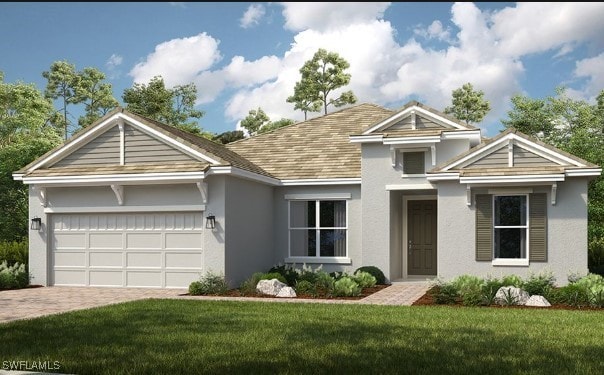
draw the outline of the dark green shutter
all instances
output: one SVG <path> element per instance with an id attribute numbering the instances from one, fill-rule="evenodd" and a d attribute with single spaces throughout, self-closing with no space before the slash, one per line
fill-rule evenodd
<path id="1" fill-rule="evenodd" d="M 403 174 L 425 174 L 425 163 L 424 152 L 403 152 Z"/>
<path id="2" fill-rule="evenodd" d="M 492 195 L 488 194 L 479 194 L 475 195 L 476 201 L 476 261 L 491 261 L 493 256 L 493 228 Z"/>
<path id="3" fill-rule="evenodd" d="M 544 193 L 535 193 L 530 195 L 529 200 L 529 260 L 532 262 L 547 262 L 547 195 Z"/>

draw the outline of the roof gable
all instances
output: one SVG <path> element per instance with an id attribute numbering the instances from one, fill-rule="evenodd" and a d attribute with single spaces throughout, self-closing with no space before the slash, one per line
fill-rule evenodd
<path id="1" fill-rule="evenodd" d="M 597 168 L 597 166 L 584 160 L 528 136 L 514 129 L 508 129 L 492 139 L 479 145 L 456 157 L 431 172 L 436 173 L 474 169 L 488 169 L 492 172 L 496 169 L 507 169 L 511 168 L 518 169 L 527 168 L 531 169 L 556 167 L 577 168 Z"/>
<path id="2" fill-rule="evenodd" d="M 436 131 L 475 130 L 476 128 L 470 125 L 448 116 L 443 113 L 416 101 L 411 101 L 391 116 L 371 126 L 361 134 L 365 135 L 389 133 L 407 133 L 429 131 Z"/>

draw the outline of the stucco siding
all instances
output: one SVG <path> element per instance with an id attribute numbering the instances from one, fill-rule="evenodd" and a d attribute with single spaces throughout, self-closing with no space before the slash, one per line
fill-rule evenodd
<path id="1" fill-rule="evenodd" d="M 273 219 L 274 235 L 274 264 L 283 263 L 289 256 L 288 200 L 287 202 L 285 195 L 303 194 L 319 197 L 323 196 L 327 197 L 334 194 L 350 194 L 351 199 L 347 199 L 348 203 L 347 222 L 348 229 L 347 234 L 348 257 L 351 261 L 350 264 L 307 263 L 315 269 L 322 264 L 322 269 L 328 272 L 340 271 L 352 272 L 362 265 L 361 220 L 362 213 L 361 208 L 361 189 L 359 185 L 344 185 L 340 186 L 318 186 L 296 187 L 279 187 L 274 189 L 274 209 L 275 215 Z M 296 266 L 301 266 L 303 262 L 297 262 Z"/>
<path id="2" fill-rule="evenodd" d="M 74 166 L 120 164 L 120 136 L 118 127 L 114 126 L 91 141 L 56 163 L 52 167 L 67 167 Z"/>
<path id="3" fill-rule="evenodd" d="M 471 274 L 481 276 L 491 275 L 497 277 L 514 274 L 525 277 L 531 273 L 538 273 L 542 271 L 552 271 L 559 285 L 567 284 L 567 275 L 574 272 L 587 273 L 587 210 L 586 206 L 587 188 L 587 180 L 580 178 L 572 178 L 558 184 L 556 205 L 551 205 L 551 189 L 547 187 L 532 187 L 533 192 L 543 192 L 547 193 L 548 211 L 547 239 L 548 243 L 547 262 L 531 262 L 529 267 L 495 266 L 489 261 L 479 262 L 475 260 L 475 204 L 466 206 L 466 186 L 456 182 L 442 182 L 438 184 L 439 191 L 438 200 L 438 275 L 447 280 L 463 274 Z M 474 195 L 482 190 L 473 190 Z M 483 193 L 488 191 L 483 189 Z"/>
<path id="4" fill-rule="evenodd" d="M 48 217 L 44 212 L 44 208 L 41 204 L 35 186 L 29 185 L 29 219 L 28 226 L 34 216 L 42 219 L 41 229 L 38 231 L 29 230 L 29 271 L 32 278 L 30 282 L 33 285 L 40 285 L 47 286 L 49 281 L 48 278 L 48 261 L 49 257 L 47 253 L 46 246 L 48 235 L 49 225 Z"/>
<path id="5" fill-rule="evenodd" d="M 274 265 L 273 236 L 273 187 L 247 180 L 231 177 L 226 180 L 226 240 L 225 271 L 227 279 L 234 287 L 238 286 L 254 272 L 265 272 Z"/>

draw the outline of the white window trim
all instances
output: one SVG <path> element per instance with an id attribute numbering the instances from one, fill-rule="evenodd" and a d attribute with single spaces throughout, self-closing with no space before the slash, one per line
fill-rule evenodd
<path id="1" fill-rule="evenodd" d="M 530 210 L 529 194 L 525 193 L 525 194 L 513 192 L 506 193 L 502 192 L 499 194 L 494 194 L 492 197 L 492 226 L 493 228 L 492 233 L 493 245 L 492 252 L 493 256 L 492 263 L 493 266 L 529 266 L 530 244 L 530 222 L 529 224 L 530 217 L 529 208 Z M 495 226 L 495 199 L 500 196 L 526 196 L 526 225 L 514 226 Z M 526 258 L 495 258 L 495 230 L 498 229 L 526 229 Z"/>
<path id="2" fill-rule="evenodd" d="M 313 199 L 301 199 L 302 194 L 298 195 L 286 195 L 288 202 L 288 256 L 284 261 L 288 263 L 327 263 L 350 264 L 352 260 L 348 257 L 349 251 L 349 199 L 343 198 L 334 199 L 332 194 L 326 198 L 323 196 L 318 196 Z M 345 230 L 346 234 L 346 255 L 342 257 L 320 257 L 320 230 Z M 320 227 L 320 201 L 341 200 L 345 201 L 346 207 L 346 227 Z M 291 256 L 291 234 L 292 230 L 312 230 L 312 229 L 316 230 L 316 256 Z M 317 226 L 313 227 L 291 227 L 291 201 L 301 201 L 299 200 L 311 201 L 315 201 L 315 222 Z"/>

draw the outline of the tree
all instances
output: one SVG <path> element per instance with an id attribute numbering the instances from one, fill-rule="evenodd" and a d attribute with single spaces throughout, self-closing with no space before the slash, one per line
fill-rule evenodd
<path id="1" fill-rule="evenodd" d="M 263 125 L 270 123 L 270 119 L 260 107 L 256 110 L 253 109 L 249 111 L 247 116 L 242 120 L 240 124 L 242 128 L 246 129 L 249 135 L 255 135 Z"/>
<path id="2" fill-rule="evenodd" d="M 604 89 L 598 95 L 596 104 L 592 105 L 585 101 L 572 99 L 566 93 L 565 87 L 556 88 L 556 95 L 547 97 L 543 99 L 533 99 L 523 96 L 517 95 L 512 98 L 513 107 L 508 113 L 508 119 L 501 120 L 506 128 L 515 128 L 523 132 L 536 137 L 561 149 L 600 166 L 604 165 Z M 588 220 L 588 231 L 590 258 L 590 269 L 597 267 L 593 260 L 592 254 L 597 251 L 604 251 L 604 178 L 600 176 L 589 183 Z"/>
<path id="3" fill-rule="evenodd" d="M 90 125 L 99 118 L 118 106 L 118 102 L 113 96 L 113 89 L 110 83 L 103 82 L 106 78 L 105 74 L 96 68 L 88 67 L 78 74 L 79 78 L 78 84 L 75 88 L 75 94 L 78 101 L 84 103 L 85 107 L 85 114 L 79 118 L 78 123 L 83 128 Z"/>
<path id="4" fill-rule="evenodd" d="M 484 99 L 484 92 L 479 90 L 475 91 L 471 83 L 466 83 L 460 88 L 452 91 L 452 106 L 445 108 L 444 113 L 451 114 L 458 119 L 464 121 L 469 124 L 480 122 L 490 110 L 490 103 Z"/>
<path id="5" fill-rule="evenodd" d="M 68 105 L 80 103 L 81 99 L 76 93 L 76 89 L 79 84 L 79 78 L 74 65 L 66 61 L 57 61 L 52 63 L 49 71 L 43 71 L 42 76 L 47 79 L 47 85 L 44 94 L 47 99 L 58 100 L 62 103 L 59 111 L 62 112 L 62 117 L 56 126 L 63 129 L 63 137 L 67 140 L 68 133 L 68 129 L 71 123 L 68 117 Z"/>
<path id="6" fill-rule="evenodd" d="M 51 102 L 32 84 L 27 84 L 19 82 L 14 84 L 3 82 L 3 75 L 0 71 L 0 241 L 6 241 L 21 240 L 27 238 L 28 230 L 28 189 L 19 181 L 13 181 L 12 173 L 18 170 L 60 143 L 62 138 L 59 130 L 49 125 L 49 119 L 55 111 Z"/>
<path id="7" fill-rule="evenodd" d="M 235 141 L 240 140 L 245 138 L 244 132 L 240 130 L 236 130 L 234 131 L 230 131 L 224 132 L 213 137 L 212 141 L 213 140 L 222 144 L 227 144 Z"/>
<path id="8" fill-rule="evenodd" d="M 295 103 L 295 109 L 301 109 L 305 114 L 305 120 L 307 111 L 317 112 L 322 104 L 324 110 L 324 114 L 327 114 L 327 109 L 330 104 L 337 108 L 346 104 L 355 104 L 356 98 L 352 91 L 343 92 L 338 98 L 327 98 L 332 91 L 349 84 L 351 78 L 350 74 L 343 72 L 350 66 L 348 62 L 338 54 L 334 52 L 329 52 L 324 49 L 319 49 L 314 55 L 312 59 L 306 62 L 300 70 L 302 76 L 301 80 L 296 85 L 294 89 L 294 95 L 288 98 L 287 102 Z"/>
<path id="9" fill-rule="evenodd" d="M 295 121 L 290 119 L 282 118 L 282 119 L 266 124 L 259 129 L 257 133 L 257 134 L 261 134 L 269 132 L 280 128 L 286 126 L 290 125 L 295 123 Z"/>
<path id="10" fill-rule="evenodd" d="M 185 131 L 202 136 L 213 138 L 212 134 L 202 131 L 199 127 L 197 121 L 189 121 L 189 119 L 198 119 L 204 116 L 204 112 L 194 109 L 197 90 L 195 84 L 182 85 L 176 86 L 172 89 L 166 88 L 163 78 L 160 76 L 155 76 L 150 80 L 148 84 L 135 83 L 132 88 L 125 89 L 122 97 L 126 105 L 126 109 L 130 111 L 173 126 Z"/>

